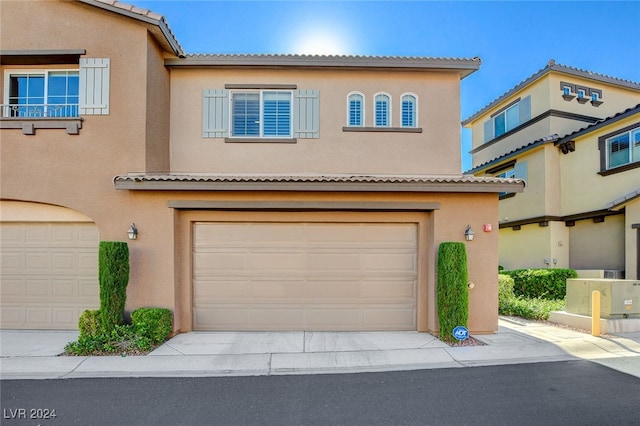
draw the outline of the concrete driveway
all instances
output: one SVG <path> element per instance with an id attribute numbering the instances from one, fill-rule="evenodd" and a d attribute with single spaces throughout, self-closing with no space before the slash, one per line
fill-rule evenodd
<path id="1" fill-rule="evenodd" d="M 56 356 L 62 354 L 67 343 L 77 340 L 79 333 L 76 331 L 53 331 L 31 330 L 0 330 L 0 357 L 26 357 L 49 356 Z"/>

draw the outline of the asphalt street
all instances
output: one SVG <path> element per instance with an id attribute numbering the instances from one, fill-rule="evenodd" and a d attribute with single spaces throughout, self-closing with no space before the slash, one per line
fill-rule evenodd
<path id="1" fill-rule="evenodd" d="M 501 366 L 353 374 L 202 378 L 111 378 L 44 380 L 9 380 L 1 382 L 2 425 L 272 425 L 542 425 L 637 424 L 640 404 L 640 379 L 588 361 L 568 361 Z"/>

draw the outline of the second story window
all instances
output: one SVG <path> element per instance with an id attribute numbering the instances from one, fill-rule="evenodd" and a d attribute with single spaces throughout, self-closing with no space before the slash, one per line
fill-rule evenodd
<path id="1" fill-rule="evenodd" d="M 15 72 L 10 73 L 8 77 L 8 101 L 4 108 L 3 117 L 26 117 L 30 118 L 49 117 L 77 117 L 79 113 L 79 74 L 77 70 L 65 71 L 53 70 L 51 71 L 37 71 Z"/>
<path id="2" fill-rule="evenodd" d="M 291 107 L 292 95 L 290 91 L 262 91 L 258 92 L 234 92 L 231 96 L 232 109 L 231 107 L 231 133 L 231 137 L 291 137 Z"/>
<path id="3" fill-rule="evenodd" d="M 640 127 L 626 131 L 610 138 L 606 139 L 607 161 L 607 167 L 608 169 L 636 162 L 640 162 Z"/>
<path id="4" fill-rule="evenodd" d="M 401 103 L 401 127 L 417 127 L 417 122 L 416 118 L 417 116 L 417 100 L 416 96 L 410 94 L 406 94 L 402 96 Z"/>
<path id="5" fill-rule="evenodd" d="M 364 125 L 364 98 L 362 94 L 356 93 L 351 93 L 348 98 L 348 126 L 359 127 Z"/>
<path id="6" fill-rule="evenodd" d="M 487 142 L 504 134 L 514 129 L 527 121 L 531 118 L 531 101 L 530 96 L 520 99 L 518 99 L 495 113 L 484 124 L 484 141 Z"/>
<path id="7" fill-rule="evenodd" d="M 375 97 L 375 111 L 374 122 L 376 127 L 388 127 L 391 125 L 390 96 L 385 94 L 377 94 Z"/>

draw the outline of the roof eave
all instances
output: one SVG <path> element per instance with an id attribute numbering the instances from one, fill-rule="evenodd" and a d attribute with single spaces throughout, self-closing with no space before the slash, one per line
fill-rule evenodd
<path id="1" fill-rule="evenodd" d="M 157 31 L 151 31 L 163 46 L 167 50 L 180 57 L 184 56 L 184 53 L 177 39 L 173 34 L 164 18 L 160 14 L 158 19 L 148 16 L 107 3 L 97 0 L 77 0 L 83 3 L 139 21 L 151 26 L 153 28 L 157 28 Z"/>
<path id="2" fill-rule="evenodd" d="M 459 71 L 462 79 L 479 69 L 481 62 L 480 58 L 464 59 L 430 58 L 395 57 L 342 56 L 326 55 L 264 55 L 260 54 L 252 55 L 230 55 L 189 55 L 183 58 L 170 58 L 165 60 L 165 66 L 179 68 L 303 68 L 326 69 L 370 69 L 403 70 Z"/>
<path id="3" fill-rule="evenodd" d="M 523 180 L 498 180 L 490 182 L 481 181 L 441 182 L 327 182 L 301 181 L 258 181 L 254 180 L 224 181 L 201 179 L 171 180 L 146 179 L 141 177 L 133 178 L 126 176 L 115 176 L 114 181 L 115 190 L 165 191 L 281 191 L 292 192 L 299 191 L 322 192 L 445 192 L 488 193 L 511 192 L 523 192 L 525 184 Z"/>
<path id="4" fill-rule="evenodd" d="M 466 127 L 515 94 L 551 72 L 557 72 L 578 77 L 594 80 L 604 83 L 627 88 L 631 90 L 640 91 L 640 83 L 636 83 L 631 81 L 616 78 L 575 68 L 549 62 L 549 64 L 524 80 L 485 106 L 468 118 L 461 122 L 462 126 Z"/>

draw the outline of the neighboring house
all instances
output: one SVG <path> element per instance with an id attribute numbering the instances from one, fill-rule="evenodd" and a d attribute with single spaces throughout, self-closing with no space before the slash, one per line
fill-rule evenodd
<path id="1" fill-rule="evenodd" d="M 81 310 L 98 306 L 96 245 L 100 239 L 129 241 L 131 265 L 127 309 L 158 305 L 174 310 L 174 330 L 437 330 L 435 265 L 438 245 L 444 241 L 465 241 L 464 231 L 471 224 L 476 239 L 467 243 L 470 280 L 476 284 L 470 294 L 470 330 L 487 334 L 497 329 L 498 232 L 481 232 L 484 224 L 498 226 L 498 193 L 523 191 L 523 180 L 462 176 L 460 154 L 460 80 L 480 68 L 480 59 L 270 55 L 185 55 L 162 16 L 114 1 L 85 0 L 73 2 L 3 2 L 1 14 L 3 115 L 1 122 L 2 328 L 74 328 Z M 136 240 L 128 240 L 127 231 L 135 222 Z"/>
<path id="2" fill-rule="evenodd" d="M 639 279 L 640 207 L 640 84 L 560 65 L 551 60 L 548 65 L 464 121 L 463 125 L 472 129 L 472 174 L 479 177 L 495 176 L 525 179 L 526 190 L 520 194 L 506 192 L 500 196 L 500 264 L 507 269 L 550 267 L 573 268 L 596 277 Z"/>

